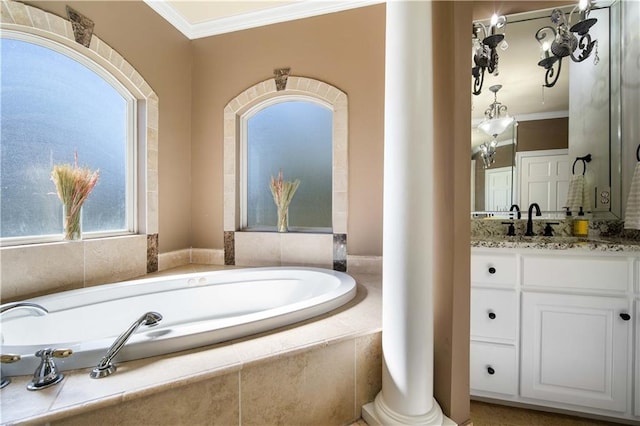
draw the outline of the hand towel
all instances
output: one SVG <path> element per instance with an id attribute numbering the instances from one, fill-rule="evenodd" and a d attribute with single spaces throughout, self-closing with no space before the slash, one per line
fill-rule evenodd
<path id="1" fill-rule="evenodd" d="M 567 196 L 567 200 L 563 207 L 568 207 L 573 212 L 578 212 L 581 206 L 583 211 L 588 211 L 584 204 L 585 198 L 589 199 L 585 195 L 585 191 L 586 185 L 584 175 L 572 175 L 569 184 L 569 190 Z M 591 208 L 589 205 L 589 209 Z"/>
<path id="2" fill-rule="evenodd" d="M 626 229 L 640 229 L 640 163 L 637 163 L 631 183 L 626 205 L 624 227 Z"/>

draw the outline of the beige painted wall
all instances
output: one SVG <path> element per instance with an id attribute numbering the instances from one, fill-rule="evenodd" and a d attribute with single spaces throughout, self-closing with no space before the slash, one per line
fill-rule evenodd
<path id="1" fill-rule="evenodd" d="M 433 2 L 433 35 L 436 42 L 446 33 L 450 43 L 434 43 L 434 86 L 435 124 L 434 128 L 436 160 L 433 175 L 435 186 L 434 203 L 435 222 L 434 237 L 436 246 L 434 264 L 434 395 L 446 414 L 458 424 L 464 424 L 470 419 L 469 385 L 470 286 L 470 171 L 469 162 L 471 123 L 471 92 L 470 59 L 468 51 L 473 2 Z"/>
<path id="2" fill-rule="evenodd" d="M 191 178 L 190 173 L 191 151 L 190 143 L 191 135 L 191 48 L 190 41 L 144 3 L 140 1 L 81 1 L 77 2 L 31 1 L 26 3 L 66 18 L 65 5 L 67 4 L 95 22 L 94 32 L 122 56 L 143 76 L 159 97 L 159 235 L 160 253 L 190 247 Z"/>
<path id="3" fill-rule="evenodd" d="M 530 121 L 523 121 L 518 123 L 517 147 L 517 151 L 528 151 L 558 149 L 568 149 L 568 118 L 557 118 L 555 119 L 550 119 Z"/>
<path id="4" fill-rule="evenodd" d="M 192 246 L 199 248 L 223 248 L 223 109 L 230 100 L 249 87 L 273 76 L 274 68 L 291 67 L 291 75 L 310 77 L 324 81 L 346 92 L 349 98 L 349 193 L 348 250 L 351 255 L 382 255 L 382 194 L 384 87 L 384 45 L 385 11 L 384 4 L 360 9 L 300 20 L 196 40 L 193 43 L 192 169 Z"/>

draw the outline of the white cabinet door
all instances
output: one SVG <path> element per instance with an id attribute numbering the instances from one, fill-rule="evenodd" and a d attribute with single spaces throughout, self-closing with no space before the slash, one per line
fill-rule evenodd
<path id="1" fill-rule="evenodd" d="M 521 396 L 556 402 L 623 412 L 627 409 L 627 385 L 632 376 L 628 368 L 630 349 L 632 321 L 625 320 L 620 314 L 631 314 L 628 300 L 621 298 L 524 292 L 522 302 Z"/>

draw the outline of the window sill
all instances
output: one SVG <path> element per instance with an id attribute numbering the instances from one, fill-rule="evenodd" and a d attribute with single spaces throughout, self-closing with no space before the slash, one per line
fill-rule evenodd
<path id="1" fill-rule="evenodd" d="M 31 246 L 70 242 L 77 242 L 89 240 L 94 240 L 112 238 L 118 238 L 134 236 L 139 234 L 137 234 L 125 231 L 115 233 L 111 232 L 106 233 L 102 232 L 92 232 L 83 234 L 82 239 L 78 240 L 64 240 L 62 234 L 44 236 L 28 237 L 12 237 L 0 239 L 0 248 Z"/>
<path id="2" fill-rule="evenodd" d="M 318 234 L 332 234 L 333 232 L 331 228 L 319 227 L 289 227 L 288 231 L 282 233 L 295 233 Z M 279 233 L 275 226 L 260 226 L 256 227 L 244 228 L 237 232 L 266 232 Z"/>

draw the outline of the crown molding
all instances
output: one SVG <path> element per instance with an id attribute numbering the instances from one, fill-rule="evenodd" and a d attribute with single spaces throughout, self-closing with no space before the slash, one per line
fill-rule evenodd
<path id="1" fill-rule="evenodd" d="M 253 12 L 192 24 L 186 20 L 166 0 L 144 0 L 144 2 L 183 34 L 191 40 L 242 30 L 289 21 L 337 12 L 368 6 L 385 2 L 385 0 L 365 0 L 331 1 L 307 0 Z"/>

